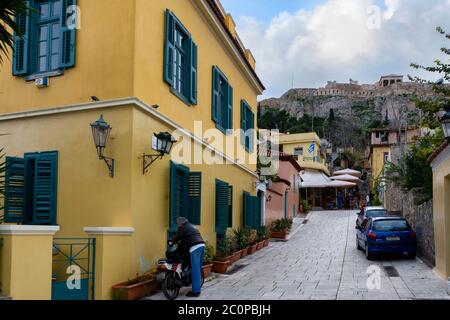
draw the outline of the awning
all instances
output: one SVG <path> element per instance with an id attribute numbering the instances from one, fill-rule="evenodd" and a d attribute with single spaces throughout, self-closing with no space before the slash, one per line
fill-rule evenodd
<path id="1" fill-rule="evenodd" d="M 352 175 L 344 174 L 345 175 L 340 175 L 331 177 L 330 179 L 335 180 L 344 181 L 357 182 L 361 182 L 361 180 L 359 178 Z"/>
<path id="2" fill-rule="evenodd" d="M 316 170 L 304 169 L 304 173 L 300 174 L 301 179 L 302 181 L 300 185 L 300 188 L 324 188 L 330 181 L 330 180 L 323 172 Z"/>
<path id="3" fill-rule="evenodd" d="M 356 186 L 356 183 L 345 181 L 341 181 L 335 180 L 337 181 L 332 181 L 328 183 L 327 187 L 339 188 L 348 187 L 352 187 Z"/>
<path id="4" fill-rule="evenodd" d="M 359 171 L 351 169 L 343 169 L 345 170 L 340 170 L 333 173 L 335 176 L 338 175 L 350 175 L 358 177 L 361 177 L 362 173 Z"/>

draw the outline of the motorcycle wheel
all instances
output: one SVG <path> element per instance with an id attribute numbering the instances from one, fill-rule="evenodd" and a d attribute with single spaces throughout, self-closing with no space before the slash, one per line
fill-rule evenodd
<path id="1" fill-rule="evenodd" d="M 169 300 L 174 300 L 178 297 L 180 288 L 175 282 L 174 275 L 173 273 L 166 273 L 165 279 L 163 280 L 162 285 L 162 290 L 163 292 L 165 297 Z"/>

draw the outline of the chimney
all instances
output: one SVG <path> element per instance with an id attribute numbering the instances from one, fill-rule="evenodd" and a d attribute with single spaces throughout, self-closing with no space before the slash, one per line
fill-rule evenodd
<path id="1" fill-rule="evenodd" d="M 236 25 L 231 15 L 229 14 L 228 13 L 225 17 L 225 23 L 228 29 L 235 38 L 236 36 Z"/>

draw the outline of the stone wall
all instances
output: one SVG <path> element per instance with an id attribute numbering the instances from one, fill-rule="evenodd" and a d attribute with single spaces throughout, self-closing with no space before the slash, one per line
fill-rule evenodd
<path id="1" fill-rule="evenodd" d="M 406 191 L 399 187 L 391 183 L 389 183 L 386 188 L 384 205 L 391 214 L 399 214 L 406 218 L 417 233 L 418 247 L 417 254 L 424 262 L 431 266 L 435 266 L 434 226 L 433 223 L 433 207 L 432 200 L 429 201 L 420 205 L 416 205 L 417 201 L 420 197 L 420 190 L 416 190 Z"/>

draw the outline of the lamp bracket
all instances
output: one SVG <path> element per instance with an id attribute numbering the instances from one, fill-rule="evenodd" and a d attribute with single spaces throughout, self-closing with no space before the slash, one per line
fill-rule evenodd
<path id="1" fill-rule="evenodd" d="M 158 153 L 160 154 L 148 154 L 150 155 L 143 154 L 142 159 L 143 157 L 143 174 L 147 173 L 148 171 L 148 169 L 156 160 L 161 159 L 165 156 L 164 155 L 163 153 Z"/>
<path id="2" fill-rule="evenodd" d="M 115 163 L 115 159 L 102 156 L 100 156 L 100 160 L 104 160 L 108 168 L 110 177 L 113 178 L 114 176 Z"/>

